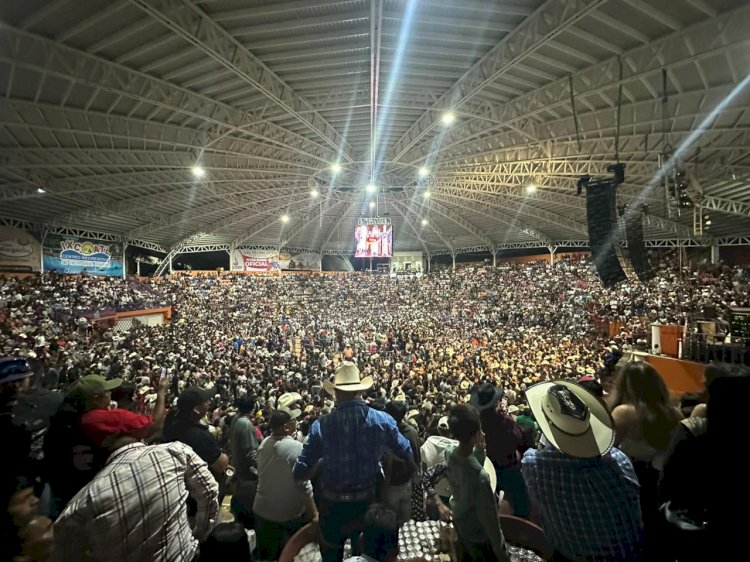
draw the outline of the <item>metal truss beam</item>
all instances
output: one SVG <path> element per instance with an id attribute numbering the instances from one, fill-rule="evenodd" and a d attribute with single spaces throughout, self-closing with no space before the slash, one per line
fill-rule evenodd
<path id="1" fill-rule="evenodd" d="M 205 143 L 210 142 L 211 138 L 231 132 L 237 132 L 274 145 L 313 154 L 326 161 L 331 161 L 331 155 L 336 153 L 330 148 L 268 121 L 264 121 L 254 114 L 239 109 L 147 74 L 15 28 L 0 21 L 0 61 L 47 75 L 79 83 L 172 112 L 197 119 L 206 129 Z"/>
<path id="2" fill-rule="evenodd" d="M 186 222 L 197 221 L 211 215 L 231 209 L 241 209 L 245 219 L 253 215 L 247 215 L 252 211 L 262 212 L 267 210 L 267 204 L 271 201 L 289 197 L 288 193 L 279 196 L 249 201 L 247 196 L 231 195 L 224 195 L 218 201 L 169 215 L 165 215 L 154 221 L 149 222 L 127 233 L 127 237 L 140 237 L 152 234 L 156 232 L 171 228 Z M 214 232 L 215 225 L 226 226 L 225 221 L 231 219 L 234 215 L 219 221 L 213 226 L 200 228 L 199 231 L 210 234 Z"/>
<path id="3" fill-rule="evenodd" d="M 314 213 L 314 207 L 309 217 L 300 217 L 300 220 L 290 229 L 286 233 L 282 231 L 281 235 L 280 246 L 286 246 L 307 228 L 322 216 L 326 212 L 332 211 L 335 208 L 342 203 L 346 203 L 349 201 L 343 200 L 339 200 L 329 205 L 322 203 L 318 213 Z"/>
<path id="4" fill-rule="evenodd" d="M 465 230 L 491 248 L 494 254 L 495 243 L 489 235 L 453 211 L 444 207 L 432 199 L 429 204 L 431 211 L 449 220 Z"/>
<path id="5" fill-rule="evenodd" d="M 265 215 L 270 213 L 272 215 L 263 220 L 250 226 L 253 230 L 251 233 L 238 236 L 229 244 L 233 247 L 242 245 L 243 243 L 279 221 L 280 219 L 279 213 L 293 205 L 299 203 L 299 194 L 291 193 L 287 193 L 286 196 L 275 199 L 282 199 L 282 203 L 271 208 L 266 206 L 258 210 L 257 216 Z M 236 224 L 242 223 L 254 215 L 247 213 L 255 209 L 244 209 L 214 224 L 206 230 L 210 233 L 214 233 L 218 231 L 228 229 Z M 342 200 L 346 200 L 345 196 L 334 192 L 328 195 L 327 206 L 324 211 L 334 204 Z M 295 208 L 294 213 L 304 213 L 317 203 L 307 198 L 305 202 L 304 206 L 300 208 Z M 295 214 L 289 213 L 291 218 Z"/>
<path id="6" fill-rule="evenodd" d="M 701 204 L 704 209 L 708 209 L 730 214 L 745 217 L 750 217 L 750 203 L 746 202 L 734 201 L 711 196 L 704 196 L 701 200 Z"/>
<path id="7" fill-rule="evenodd" d="M 433 105 L 434 110 L 423 114 L 394 145 L 391 151 L 392 159 L 399 160 L 435 126 L 441 118 L 440 111 L 459 108 L 488 85 L 496 80 L 526 57 L 533 53 L 547 41 L 564 32 L 585 16 L 603 4 L 605 0 L 571 0 L 564 2 L 553 0 L 547 0 L 544 4 L 522 22 L 498 44 L 489 51 Z"/>
<path id="8" fill-rule="evenodd" d="M 188 199 L 193 204 L 203 203 L 226 196 L 240 196 L 254 199 L 259 195 L 293 189 L 299 186 L 285 185 L 279 185 L 261 180 L 232 181 L 230 186 L 213 181 L 207 182 L 184 182 L 164 183 L 163 187 L 174 188 L 163 192 L 118 200 L 113 200 L 102 198 L 103 202 L 96 203 L 93 199 L 88 201 L 90 206 L 62 215 L 57 215 L 51 218 L 49 222 L 63 224 L 75 224 L 84 221 L 114 215 L 127 215 L 162 206 L 170 203 L 179 204 Z M 128 186 L 116 188 L 126 190 Z"/>
<path id="9" fill-rule="evenodd" d="M 467 191 L 459 188 L 450 190 L 442 187 L 438 189 L 442 198 L 456 199 L 476 204 L 481 204 L 496 211 L 526 216 L 588 236 L 587 228 L 585 224 L 559 213 L 552 213 L 527 204 L 515 205 L 515 201 L 508 198 L 504 200 L 494 195 L 473 191 Z"/>
<path id="10" fill-rule="evenodd" d="M 341 155 L 345 160 L 350 160 L 351 148 L 343 137 L 323 117 L 316 113 L 308 102 L 298 95 L 282 80 L 249 51 L 227 31 L 214 21 L 196 3 L 180 0 L 130 0 L 138 7 L 199 50 L 232 72 L 246 83 L 259 91 L 272 103 L 278 106 L 312 131 L 337 154 Z"/>
<path id="11" fill-rule="evenodd" d="M 502 246 L 512 230 L 524 232 L 540 241 L 540 243 L 545 244 L 551 239 L 549 235 L 540 233 L 538 227 L 537 229 L 519 220 L 518 217 L 498 211 L 491 213 L 487 212 L 483 206 L 470 205 L 457 198 L 443 202 L 451 206 L 457 207 L 470 213 L 478 214 L 492 220 L 507 224 L 510 228 L 506 232 L 502 242 L 495 242 L 496 247 Z M 441 200 L 441 192 L 438 189 L 431 194 L 431 200 Z"/>
<path id="12" fill-rule="evenodd" d="M 427 242 L 424 238 L 422 234 L 409 217 L 413 210 L 406 206 L 396 201 L 391 201 L 392 206 L 403 219 L 403 223 L 409 227 L 422 245 L 425 253 L 430 253 Z M 428 226 L 448 248 L 453 248 L 453 244 L 437 226 L 433 225 L 428 225 Z"/>
<path id="13" fill-rule="evenodd" d="M 95 169 L 110 168 L 118 170 L 135 168 L 154 172 L 165 171 L 188 173 L 195 160 L 191 153 L 172 152 L 77 149 L 0 149 L 0 167 L 12 170 L 36 186 L 41 187 L 51 194 L 76 200 L 87 205 L 104 205 L 110 200 L 96 195 L 97 185 L 102 188 L 111 187 L 118 189 L 128 187 L 118 183 L 111 184 L 116 174 L 106 175 L 60 180 L 47 175 L 46 170 L 90 168 Z M 214 173 L 235 173 L 259 175 L 265 172 L 278 175 L 297 174 L 301 179 L 308 176 L 304 173 L 296 172 L 283 164 L 258 166 L 251 158 L 208 154 L 203 157 L 204 165 Z M 0 201 L 38 197 L 36 190 L 22 185 L 0 186 Z M 95 183 L 85 188 L 88 179 Z M 75 195 L 84 195 L 76 199 Z"/>
<path id="14" fill-rule="evenodd" d="M 623 75 L 622 84 L 647 80 L 660 73 L 663 68 L 668 68 L 678 64 L 692 64 L 699 59 L 720 54 L 726 50 L 728 45 L 739 45 L 746 41 L 746 29 L 743 22 L 750 18 L 750 5 L 744 5 L 712 19 L 705 20 L 642 46 L 637 47 L 620 56 L 614 56 L 600 63 L 594 64 L 572 75 L 576 86 L 575 91 L 577 100 L 616 89 L 620 83 L 619 75 L 620 59 L 623 65 Z M 407 162 L 422 162 L 436 150 L 443 150 L 459 146 L 474 137 L 486 136 L 493 131 L 533 118 L 543 112 L 570 105 L 570 93 L 569 80 L 567 76 L 493 108 L 471 120 L 457 124 L 447 131 L 439 149 L 427 141 L 415 147 L 415 143 L 440 119 L 440 115 L 433 111 L 424 116 L 424 123 L 397 144 L 394 153 L 401 154 L 408 145 L 409 153 L 400 158 Z"/>
<path id="15" fill-rule="evenodd" d="M 128 149 L 148 149 L 157 150 L 172 149 L 191 150 L 196 156 L 206 150 L 215 153 L 254 158 L 260 161 L 289 161 L 315 168 L 325 167 L 328 162 L 315 155 L 304 151 L 248 139 L 228 137 L 218 139 L 207 147 L 204 131 L 156 121 L 151 121 L 90 110 L 76 109 L 13 99 L 1 99 L 0 104 L 0 123 L 12 129 L 23 128 L 84 136 L 107 149 L 125 143 Z"/>

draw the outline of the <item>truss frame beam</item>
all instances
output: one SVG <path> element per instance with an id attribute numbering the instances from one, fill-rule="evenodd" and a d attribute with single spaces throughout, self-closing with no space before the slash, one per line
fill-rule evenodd
<path id="1" fill-rule="evenodd" d="M 750 17 L 750 5 L 744 5 L 714 18 L 702 21 L 644 45 L 639 46 L 625 53 L 591 65 L 572 75 L 575 84 L 584 88 L 576 88 L 576 97 L 580 99 L 600 93 L 631 81 L 640 81 L 667 68 L 684 61 L 692 63 L 703 57 L 714 56 L 730 44 L 726 37 L 739 38 L 737 43 L 743 42 L 745 37 L 744 24 Z M 532 118 L 542 112 L 569 105 L 570 101 L 569 78 L 565 77 L 535 89 L 481 115 L 477 119 L 455 124 L 446 134 L 446 140 L 438 150 L 443 150 L 465 142 L 472 137 L 483 136 L 496 129 L 505 128 L 516 122 Z M 414 146 L 440 117 L 432 111 L 425 120 L 425 124 L 397 143 L 394 153 L 402 155 L 403 160 L 411 163 L 424 161 L 433 151 L 432 142 Z M 623 78 L 621 83 L 619 78 L 620 58 L 623 64 Z M 487 120 L 493 121 L 488 126 Z"/>
<path id="2" fill-rule="evenodd" d="M 347 160 L 351 160 L 351 148 L 341 134 L 320 115 L 314 111 L 312 106 L 289 86 L 197 5 L 192 2 L 180 0 L 131 0 L 132 3 L 203 53 L 229 70 L 243 81 L 257 90 L 272 103 L 280 107 L 288 114 L 311 130 L 332 150 Z"/>
<path id="3" fill-rule="evenodd" d="M 238 132 L 278 146 L 313 154 L 326 161 L 330 161 L 333 152 L 330 148 L 268 121 L 261 120 L 258 115 L 245 111 L 147 74 L 28 32 L 17 29 L 0 21 L 0 61 L 103 90 L 174 113 L 194 118 L 204 125 L 197 130 L 205 132 L 206 143 L 210 142 L 211 138 L 231 132 Z"/>
<path id="4" fill-rule="evenodd" d="M 495 81 L 527 56 L 532 54 L 547 41 L 562 33 L 604 3 L 604 0 L 571 0 L 564 2 L 553 0 L 547 0 L 544 4 L 522 22 L 498 44 L 489 51 L 470 69 L 433 105 L 434 109 L 423 114 L 392 147 L 392 159 L 398 161 L 442 119 L 439 110 L 457 109 L 490 84 Z"/>

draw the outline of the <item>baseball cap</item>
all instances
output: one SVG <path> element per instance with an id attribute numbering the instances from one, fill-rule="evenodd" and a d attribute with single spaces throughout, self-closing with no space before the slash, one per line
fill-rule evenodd
<path id="1" fill-rule="evenodd" d="M 117 378 L 108 380 L 104 377 L 100 375 L 86 375 L 77 381 L 70 391 L 82 394 L 86 398 L 90 398 L 119 387 L 123 382 L 121 378 Z"/>
<path id="2" fill-rule="evenodd" d="M 444 416 L 439 419 L 437 428 L 438 427 L 439 429 L 443 429 L 445 430 L 449 429 L 448 418 L 447 416 Z"/>
<path id="3" fill-rule="evenodd" d="M 297 418 L 301 415 L 301 411 L 298 409 L 291 410 L 285 407 L 283 407 L 272 411 L 269 421 L 269 426 L 271 430 L 279 429 L 291 420 Z"/>
<path id="4" fill-rule="evenodd" d="M 118 408 L 113 410 L 96 409 L 84 414 L 80 421 L 80 426 L 86 436 L 92 440 L 97 446 L 101 446 L 105 439 L 112 435 L 122 436 L 129 435 L 140 439 L 146 437 L 150 430 L 152 423 L 151 416 L 140 415 L 125 409 Z"/>
<path id="5" fill-rule="evenodd" d="M 0 384 L 13 382 L 27 378 L 33 375 L 33 372 L 27 360 L 18 358 L 2 358 L 0 361 Z"/>
<path id="6" fill-rule="evenodd" d="M 181 410 L 189 410 L 208 401 L 215 396 L 215 389 L 204 389 L 197 386 L 191 386 L 186 389 L 179 395 L 177 403 L 177 408 Z"/>

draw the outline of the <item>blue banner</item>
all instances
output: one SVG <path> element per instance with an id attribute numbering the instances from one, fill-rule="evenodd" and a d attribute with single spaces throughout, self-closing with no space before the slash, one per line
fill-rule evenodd
<path id="1" fill-rule="evenodd" d="M 43 255 L 43 268 L 45 272 L 54 272 L 64 274 L 85 274 L 95 276 L 123 277 L 124 273 L 123 247 L 120 243 L 106 242 L 81 238 L 74 236 L 48 235 L 44 242 Z"/>

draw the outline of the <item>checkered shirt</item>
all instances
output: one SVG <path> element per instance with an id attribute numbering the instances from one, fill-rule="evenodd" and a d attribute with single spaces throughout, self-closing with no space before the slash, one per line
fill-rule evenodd
<path id="1" fill-rule="evenodd" d="M 527 450 L 522 461 L 522 472 L 530 494 L 541 506 L 545 533 L 559 552 L 570 559 L 589 562 L 631 561 L 640 559 L 642 540 L 642 520 L 640 508 L 640 486 L 629 458 L 621 451 L 615 448 L 601 458 L 581 459 L 567 456 L 550 445 L 541 450 Z"/>
<path id="2" fill-rule="evenodd" d="M 117 450 L 111 455 L 105 468 L 71 500 L 54 525 L 55 545 L 54 560 L 66 561 L 83 560 L 130 562 L 180 562 L 193 560 L 197 554 L 199 541 L 205 539 L 212 529 L 218 514 L 218 485 L 204 461 L 189 447 L 179 442 L 147 446 L 142 443 L 134 443 Z M 197 501 L 198 509 L 192 529 L 188 521 L 186 503 L 189 494 Z"/>

